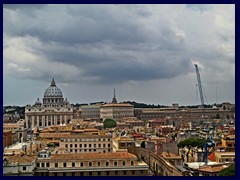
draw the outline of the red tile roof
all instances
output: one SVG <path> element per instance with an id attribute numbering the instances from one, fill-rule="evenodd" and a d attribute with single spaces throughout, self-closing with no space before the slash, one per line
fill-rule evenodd
<path id="1" fill-rule="evenodd" d="M 79 160 L 98 160 L 102 159 L 104 160 L 109 159 L 107 160 L 116 159 L 132 159 L 137 160 L 137 157 L 134 155 L 130 153 L 126 152 L 118 152 L 114 153 L 88 153 L 70 154 L 58 154 L 52 155 L 51 159 L 54 160 L 74 160 L 72 159 Z"/>
<path id="2" fill-rule="evenodd" d="M 208 157 L 209 160 L 212 161 L 216 161 L 215 152 L 212 152 Z"/>
<path id="3" fill-rule="evenodd" d="M 228 167 L 229 165 L 230 164 L 226 165 L 221 164 L 219 165 L 205 166 L 199 168 L 198 171 L 203 172 L 215 173 L 219 172 L 224 169 Z"/>

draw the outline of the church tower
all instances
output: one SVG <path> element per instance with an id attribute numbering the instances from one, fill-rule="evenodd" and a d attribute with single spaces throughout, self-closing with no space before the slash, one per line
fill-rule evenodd
<path id="1" fill-rule="evenodd" d="M 117 103 L 117 101 L 115 93 L 115 87 L 114 90 L 114 96 L 112 100 L 112 103 L 115 104 Z"/>

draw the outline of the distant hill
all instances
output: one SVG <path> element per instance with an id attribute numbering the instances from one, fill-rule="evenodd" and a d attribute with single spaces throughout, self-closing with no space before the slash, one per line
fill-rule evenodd
<path id="1" fill-rule="evenodd" d="M 25 116 L 25 106 L 4 106 L 3 109 L 3 114 L 15 114 L 16 113 L 20 115 L 20 117 L 23 116 Z"/>
<path id="2" fill-rule="evenodd" d="M 134 108 L 160 108 L 169 107 L 167 106 L 161 105 L 157 105 L 151 104 L 153 105 L 143 103 L 139 103 L 134 101 L 125 101 L 122 103 L 128 103 L 134 106 Z"/>

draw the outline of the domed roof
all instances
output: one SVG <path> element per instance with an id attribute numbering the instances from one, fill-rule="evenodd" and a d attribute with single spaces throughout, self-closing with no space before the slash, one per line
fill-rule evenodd
<path id="1" fill-rule="evenodd" d="M 35 105 L 41 105 L 41 103 L 38 97 L 37 100 L 35 103 Z"/>
<path id="2" fill-rule="evenodd" d="M 50 97 L 54 96 L 55 98 L 55 96 L 59 97 L 63 97 L 62 92 L 56 85 L 54 79 L 54 77 L 51 83 L 50 87 L 47 88 L 44 94 L 44 97 Z"/>

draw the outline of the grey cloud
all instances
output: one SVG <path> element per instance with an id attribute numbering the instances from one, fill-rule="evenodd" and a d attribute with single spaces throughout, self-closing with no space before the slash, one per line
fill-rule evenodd
<path id="1" fill-rule="evenodd" d="M 154 14 L 148 7 L 137 5 L 67 5 L 23 6 L 15 5 L 17 6 L 3 6 L 9 10 L 4 12 L 4 31 L 10 38 L 19 37 L 28 37 L 39 40 L 40 44 L 35 44 L 31 42 L 23 44 L 27 47 L 32 47 L 36 56 L 38 65 L 30 64 L 25 65 L 32 70 L 25 73 L 23 77 L 28 77 L 32 79 L 43 79 L 48 80 L 50 76 L 58 76 L 64 82 L 70 81 L 71 82 L 108 83 L 119 83 L 131 80 L 138 81 L 157 79 L 173 78 L 193 71 L 191 59 L 196 57 L 206 63 L 210 59 L 215 61 L 224 56 L 221 51 L 214 47 L 214 43 L 196 44 L 203 38 L 212 38 L 210 37 L 199 37 L 203 35 L 191 31 L 198 31 L 196 27 L 192 30 L 188 26 L 184 29 L 178 28 L 178 23 L 174 24 L 170 20 L 160 16 L 161 11 Z M 58 73 L 54 68 L 49 66 L 57 65 L 57 62 L 73 71 L 71 72 Z M 206 10 L 205 6 L 187 6 L 187 8 L 198 8 Z M 46 65 L 41 63 L 41 57 L 46 61 Z M 153 22 L 148 22 L 153 16 L 156 16 Z M 180 29 L 183 33 L 178 33 L 175 29 Z M 194 38 L 194 33 L 200 36 Z M 15 77 L 22 77 L 20 74 Z M 10 47 L 4 46 L 5 49 Z"/>
<path id="2" fill-rule="evenodd" d="M 207 11 L 210 7 L 210 5 L 204 4 L 205 5 L 201 4 L 190 4 L 186 5 L 186 8 L 188 8 L 192 10 L 202 12 Z"/>
<path id="3" fill-rule="evenodd" d="M 47 5 L 41 4 L 3 4 L 3 8 L 7 9 L 20 10 L 31 10 L 40 9 L 46 6 Z"/>

